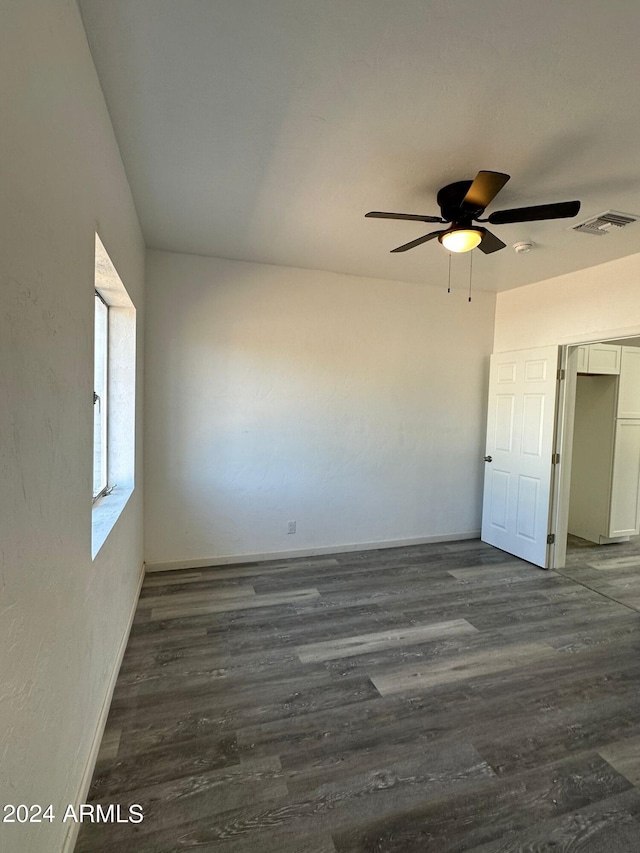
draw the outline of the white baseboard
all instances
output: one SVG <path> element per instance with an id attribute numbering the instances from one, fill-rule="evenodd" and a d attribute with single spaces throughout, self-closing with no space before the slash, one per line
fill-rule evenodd
<path id="1" fill-rule="evenodd" d="M 209 557 L 205 558 L 162 562 L 152 562 L 144 564 L 147 573 L 184 569 L 192 569 L 248 562 L 256 562 L 314 556 L 355 551 L 381 549 L 433 543 L 455 541 L 479 538 L 481 530 L 475 530 L 458 533 L 360 543 L 344 544 L 303 549 Z"/>
<path id="2" fill-rule="evenodd" d="M 136 610 L 145 573 L 144 563 L 140 575 L 137 591 L 126 628 L 117 653 L 116 660 L 110 679 L 85 768 L 74 805 L 78 805 L 85 802 L 93 774 L 109 712 L 112 698 L 123 657 L 126 649 Z M 76 843 L 81 824 L 71 821 L 62 849 L 62 853 L 72 853 Z"/>

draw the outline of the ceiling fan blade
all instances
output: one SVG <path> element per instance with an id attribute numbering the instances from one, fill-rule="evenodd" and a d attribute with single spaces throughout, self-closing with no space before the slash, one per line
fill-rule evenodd
<path id="1" fill-rule="evenodd" d="M 441 217 L 431 216 L 426 216 L 411 214 L 396 213 L 388 212 L 372 211 L 365 214 L 365 217 L 391 219 L 441 223 L 445 221 Z"/>
<path id="2" fill-rule="evenodd" d="M 480 208 L 483 210 L 487 207 L 510 178 L 507 174 L 490 171 L 480 171 L 469 188 L 461 204 L 462 207 Z"/>
<path id="3" fill-rule="evenodd" d="M 506 244 L 492 233 L 486 229 L 481 229 L 485 232 L 482 240 L 478 247 L 484 254 L 490 254 L 506 247 Z"/>
<path id="4" fill-rule="evenodd" d="M 508 210 L 496 211 L 489 216 L 487 221 L 493 224 L 504 224 L 562 218 L 573 217 L 579 212 L 581 203 L 577 201 L 566 202 L 518 208 Z"/>
<path id="5" fill-rule="evenodd" d="M 444 231 L 435 231 L 430 233 L 398 247 L 390 251 L 394 253 L 403 252 L 422 244 L 439 236 Z"/>

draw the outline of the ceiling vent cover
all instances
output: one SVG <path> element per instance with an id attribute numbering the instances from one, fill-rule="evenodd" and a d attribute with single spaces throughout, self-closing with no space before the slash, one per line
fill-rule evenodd
<path id="1" fill-rule="evenodd" d="M 608 210 L 577 225 L 571 227 L 573 231 L 596 235 L 604 235 L 622 228 L 632 223 L 637 221 L 639 217 L 631 214 L 622 213 L 618 211 Z"/>

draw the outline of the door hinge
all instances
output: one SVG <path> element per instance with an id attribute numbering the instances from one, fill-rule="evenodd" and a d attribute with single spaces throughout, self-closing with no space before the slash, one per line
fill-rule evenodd
<path id="1" fill-rule="evenodd" d="M 558 453 L 553 453 L 552 456 L 552 464 L 555 465 L 559 464 L 560 460 L 560 454 Z"/>
<path id="2" fill-rule="evenodd" d="M 554 544 L 555 542 L 555 534 L 551 533 L 553 534 L 548 534 L 547 539 L 547 544 Z"/>
<path id="3" fill-rule="evenodd" d="M 557 379 L 560 380 L 564 380 L 565 378 L 565 369 L 560 367 L 557 371 Z"/>

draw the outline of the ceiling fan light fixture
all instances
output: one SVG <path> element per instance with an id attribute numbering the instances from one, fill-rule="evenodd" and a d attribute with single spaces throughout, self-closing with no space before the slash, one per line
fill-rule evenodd
<path id="1" fill-rule="evenodd" d="M 436 200 L 441 212 L 441 217 L 379 211 L 371 211 L 365 216 L 385 219 L 414 220 L 428 222 L 451 223 L 444 231 L 433 231 L 390 250 L 394 253 L 407 251 L 437 238 L 448 251 L 455 253 L 465 253 L 477 247 L 486 256 L 505 248 L 507 244 L 486 228 L 475 226 L 475 222 L 488 222 L 495 225 L 502 225 L 574 217 L 579 211 L 581 202 L 577 200 L 495 211 L 486 218 L 480 218 L 509 179 L 506 173 L 481 170 L 472 181 L 466 180 L 453 182 L 441 188 L 437 193 Z M 620 214 L 616 214 L 615 224 L 619 225 Z"/>
<path id="2" fill-rule="evenodd" d="M 471 250 L 477 247 L 483 239 L 483 233 L 480 229 L 470 228 L 458 228 L 445 231 L 438 239 L 447 250 L 457 253 L 463 253 Z"/>

